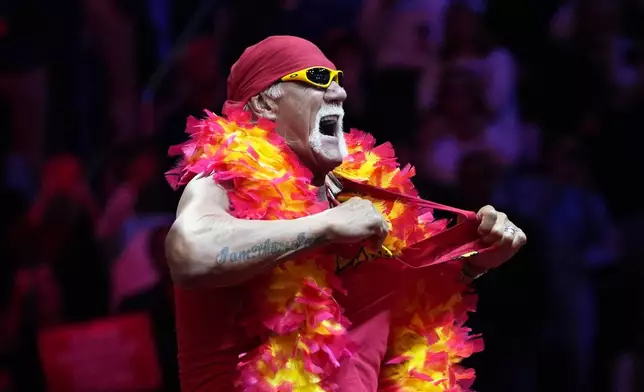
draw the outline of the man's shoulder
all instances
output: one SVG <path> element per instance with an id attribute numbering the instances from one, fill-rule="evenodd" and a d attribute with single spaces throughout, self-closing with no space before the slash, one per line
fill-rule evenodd
<path id="1" fill-rule="evenodd" d="M 178 213 L 180 213 L 189 207 L 197 210 L 217 208 L 221 208 L 225 210 L 229 209 L 228 191 L 232 190 L 232 183 L 228 181 L 221 181 L 219 182 L 214 179 L 213 174 L 208 176 L 198 176 L 189 181 L 184 188 L 179 204 Z"/>

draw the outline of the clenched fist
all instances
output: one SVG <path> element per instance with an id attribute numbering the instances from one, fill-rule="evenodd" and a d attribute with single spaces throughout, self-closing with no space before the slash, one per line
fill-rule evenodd
<path id="1" fill-rule="evenodd" d="M 382 214 L 376 209 L 371 201 L 363 199 L 357 197 L 353 197 L 340 205 L 324 212 L 321 217 L 327 220 L 327 237 L 330 242 L 343 243 L 356 243 L 366 240 L 373 241 L 374 246 L 379 249 L 387 235 L 388 231 L 388 223 Z"/>
<path id="2" fill-rule="evenodd" d="M 465 264 L 466 276 L 470 278 L 474 278 L 491 269 L 498 267 L 507 261 L 512 257 L 526 244 L 527 238 L 524 232 L 510 221 L 505 213 L 498 211 L 493 207 L 488 205 L 482 208 L 478 211 L 477 216 L 480 222 L 478 230 L 480 236 L 483 242 L 493 246 L 491 251 L 470 260 Z"/>

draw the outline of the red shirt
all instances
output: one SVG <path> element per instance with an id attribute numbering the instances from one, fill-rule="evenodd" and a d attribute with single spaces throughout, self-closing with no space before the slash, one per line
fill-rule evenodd
<path id="1" fill-rule="evenodd" d="M 241 328 L 236 327 L 236 321 L 240 318 L 244 291 L 244 285 L 231 288 L 188 290 L 176 286 L 175 291 L 176 321 L 179 353 L 178 357 L 181 386 L 183 392 L 204 391 L 216 391 L 229 392 L 234 390 L 233 384 L 237 375 L 236 366 L 239 354 L 253 347 L 254 342 L 243 335 Z"/>
<path id="2" fill-rule="evenodd" d="M 233 385 L 238 373 L 236 369 L 239 354 L 258 346 L 262 342 L 246 337 L 238 323 L 247 310 L 242 308 L 247 288 L 255 282 L 244 286 L 207 290 L 189 290 L 176 288 L 175 293 L 180 375 L 182 391 L 187 392 L 201 391 L 230 392 L 235 390 Z M 339 392 L 372 392 L 377 390 L 380 367 L 385 357 L 390 323 L 388 310 L 396 299 L 394 285 L 404 283 L 405 274 L 398 263 L 383 259 L 359 263 L 345 263 L 337 271 L 350 294 L 346 296 L 336 295 L 352 323 L 348 336 L 361 347 L 352 357 L 345 360 L 334 380 L 339 386 Z M 382 287 L 391 287 L 391 291 L 383 294 Z"/>

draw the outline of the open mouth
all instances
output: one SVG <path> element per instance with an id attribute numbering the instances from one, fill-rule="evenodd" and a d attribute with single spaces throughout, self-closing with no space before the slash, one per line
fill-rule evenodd
<path id="1" fill-rule="evenodd" d="M 339 116 L 335 115 L 323 116 L 320 121 L 319 126 L 320 133 L 326 136 L 336 136 L 337 125 L 338 119 L 339 121 Z"/>

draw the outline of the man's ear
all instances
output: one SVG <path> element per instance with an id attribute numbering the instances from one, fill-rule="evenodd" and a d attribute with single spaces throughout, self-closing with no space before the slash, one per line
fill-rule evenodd
<path id="1" fill-rule="evenodd" d="M 264 93 L 260 93 L 260 94 L 253 97 L 249 100 L 248 104 L 251 111 L 255 116 L 273 121 L 275 121 L 277 117 L 278 104 L 276 100 L 270 97 Z"/>

